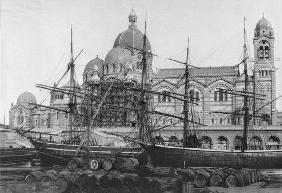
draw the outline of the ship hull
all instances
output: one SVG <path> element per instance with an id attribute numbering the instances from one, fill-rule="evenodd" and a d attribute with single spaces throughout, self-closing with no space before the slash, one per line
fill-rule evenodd
<path id="1" fill-rule="evenodd" d="M 282 150 L 255 150 L 253 151 L 249 150 L 245 152 L 222 150 L 216 150 L 204 149 L 192 148 L 172 147 L 157 145 L 153 146 L 149 146 L 145 148 L 149 156 L 151 161 L 154 166 L 160 166 L 181 167 L 179 168 L 188 167 L 221 167 L 244 168 L 282 168 Z"/>
<path id="2" fill-rule="evenodd" d="M 82 157 L 85 157 L 87 153 L 89 158 L 99 158 L 116 157 L 120 156 L 121 157 L 134 157 L 142 160 L 143 158 L 142 154 L 143 154 L 142 148 L 121 147 L 101 146 L 89 146 L 89 151 L 82 149 L 78 155 L 77 154 L 77 150 L 80 145 L 74 145 L 55 143 L 51 143 L 40 141 L 30 140 L 35 148 L 38 155 L 43 165 L 65 165 L 72 158 L 77 156 Z"/>
<path id="3" fill-rule="evenodd" d="M 3 164 L 13 164 L 22 163 L 26 162 L 31 161 L 36 158 L 36 153 L 34 149 L 30 148 L 1 148 L 0 151 L 0 163 Z"/>

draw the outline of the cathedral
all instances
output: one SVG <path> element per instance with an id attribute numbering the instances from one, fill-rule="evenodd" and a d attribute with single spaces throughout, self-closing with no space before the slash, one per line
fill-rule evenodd
<path id="1" fill-rule="evenodd" d="M 242 109 L 243 105 L 243 97 L 239 95 L 231 95 L 232 91 L 240 92 L 244 91 L 245 77 L 236 65 L 231 66 L 219 66 L 195 68 L 190 68 L 189 89 L 189 119 L 202 125 L 189 124 L 190 131 L 197 135 L 203 148 L 240 149 L 242 145 L 243 123 Z M 256 114 L 250 121 L 249 137 L 248 141 L 250 149 L 275 149 L 280 148 L 280 140 L 282 140 L 282 127 L 277 117 L 276 102 L 272 102 L 276 97 L 276 71 L 274 61 L 274 31 L 270 22 L 266 18 L 262 17 L 255 26 L 253 39 L 254 53 L 253 57 L 255 61 L 253 72 L 249 74 L 248 93 L 260 93 L 250 99 L 250 113 Z M 128 82 L 141 82 L 142 74 L 142 48 L 147 52 L 151 52 L 151 45 L 148 37 L 144 46 L 143 33 L 137 28 L 137 16 L 133 9 L 128 17 L 129 25 L 126 30 L 118 34 L 114 41 L 113 46 L 104 59 L 97 57 L 87 63 L 83 73 L 83 84 L 75 83 L 75 89 L 83 90 L 88 82 L 94 82 L 98 83 L 114 77 L 120 80 Z M 56 132 L 65 130 L 69 125 L 68 114 L 45 107 L 35 107 L 36 99 L 32 93 L 24 92 L 19 96 L 16 104 L 11 106 L 9 114 L 9 123 L 11 127 L 22 128 L 29 128 L 34 127 L 36 131 Z M 184 94 L 184 88 L 185 80 L 183 76 L 185 72 L 185 68 L 174 68 L 160 69 L 156 72 L 152 71 L 153 59 L 152 55 L 148 54 L 146 58 L 148 70 L 147 78 L 152 90 L 160 93 L 150 98 L 151 109 L 179 116 L 183 115 L 183 102 L 176 99 L 167 94 L 159 94 L 169 92 Z M 175 118 L 170 118 L 163 116 L 154 116 L 152 123 L 156 126 L 167 125 L 164 129 L 157 131 L 154 137 L 158 143 L 167 143 L 171 145 L 178 145 L 183 136 L 182 132 L 183 124 Z M 50 91 L 50 107 L 59 108 L 65 108 L 69 100 L 68 94 Z M 120 125 L 124 127 L 135 127 L 134 120 Z M 70 86 L 70 82 L 61 87 L 67 90 Z M 111 127 L 119 127 L 119 125 L 111 125 Z"/>

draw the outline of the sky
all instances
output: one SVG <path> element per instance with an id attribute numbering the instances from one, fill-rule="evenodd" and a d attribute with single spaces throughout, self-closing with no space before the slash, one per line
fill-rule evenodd
<path id="1" fill-rule="evenodd" d="M 8 125 L 8 115 L 11 103 L 15 104 L 18 96 L 25 91 L 32 92 L 36 97 L 37 103 L 48 104 L 48 92 L 34 86 L 39 83 L 52 85 L 63 75 L 70 57 L 70 28 L 73 26 L 74 55 L 78 54 L 80 50 L 84 50 L 76 61 L 76 74 L 78 81 L 82 84 L 82 74 L 85 66 L 89 61 L 97 56 L 103 59 L 113 46 L 114 41 L 118 34 L 128 28 L 128 15 L 133 7 L 138 17 L 137 26 L 143 32 L 145 18 L 147 18 L 147 33 L 153 52 L 158 55 L 153 62 L 153 69 L 168 68 L 179 68 L 184 66 L 168 61 L 167 56 L 184 61 L 188 38 L 189 36 L 190 60 L 193 65 L 201 67 L 210 66 L 235 65 L 242 59 L 243 49 L 243 18 L 246 17 L 247 44 L 250 58 L 253 58 L 253 36 L 256 23 L 264 15 L 271 23 L 274 29 L 275 41 L 275 58 L 281 58 L 282 48 L 282 24 L 281 20 L 282 1 L 278 0 L 193 0 L 108 0 L 0 0 L 0 39 L 1 43 L 0 52 L 0 82 L 1 97 L 0 106 L 0 123 L 4 123 L 4 116 Z M 282 94 L 281 60 L 275 62 L 277 73 L 277 96 Z M 282 112 L 282 99 L 277 102 L 277 108 Z"/>

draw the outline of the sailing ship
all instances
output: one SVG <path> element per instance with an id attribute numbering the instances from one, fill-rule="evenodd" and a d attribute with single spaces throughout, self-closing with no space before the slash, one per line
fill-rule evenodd
<path id="1" fill-rule="evenodd" d="M 102 83 L 101 82 L 97 83 L 95 80 L 85 83 L 83 91 L 78 89 L 75 79 L 74 62 L 81 53 L 82 51 L 75 58 L 73 57 L 72 30 L 71 28 L 71 57 L 67 67 L 67 70 L 59 81 L 52 86 L 37 84 L 36 86 L 40 88 L 49 90 L 54 93 L 63 93 L 69 96 L 69 101 L 66 108 L 33 104 L 36 107 L 42 107 L 52 109 L 56 111 L 62 111 L 68 114 L 69 128 L 63 132 L 67 133 L 67 139 L 59 142 L 52 142 L 29 136 L 26 137 L 33 145 L 43 165 L 63 165 L 67 164 L 69 160 L 75 157 L 81 157 L 89 159 L 94 158 L 132 157 L 137 158 L 142 161 L 143 149 L 137 144 L 133 145 L 129 143 L 125 144 L 122 138 L 117 139 L 117 136 L 108 136 L 120 144 L 115 145 L 113 144 L 100 144 L 93 137 L 94 133 L 93 128 L 98 124 L 103 125 L 102 116 L 112 110 L 111 107 L 104 109 L 106 103 L 108 104 L 113 102 L 111 96 L 117 96 L 118 88 L 114 89 L 114 85 L 119 81 L 114 77 L 111 78 Z M 70 75 L 67 87 L 58 87 L 59 83 L 69 71 Z M 134 93 L 131 92 L 126 94 L 131 96 L 131 102 L 137 102 L 133 95 Z M 124 85 L 133 83 L 127 82 Z M 49 133 L 50 136 L 54 134 Z M 110 123 L 113 120 L 109 120 Z M 32 127 L 30 130 L 32 133 Z M 24 132 L 28 133 L 29 131 Z"/>
<path id="2" fill-rule="evenodd" d="M 241 150 L 228 150 L 206 149 L 197 148 L 189 143 L 189 139 L 194 139 L 189 135 L 188 126 L 188 96 L 189 66 L 188 62 L 189 50 L 189 44 L 188 42 L 187 57 L 185 64 L 185 85 L 184 106 L 183 110 L 184 116 L 183 123 L 184 121 L 183 136 L 183 147 L 175 147 L 155 144 L 153 143 L 141 143 L 148 154 L 152 164 L 156 166 L 184 167 L 220 167 L 243 168 L 282 168 L 282 150 L 248 150 L 248 144 L 247 144 L 249 124 L 252 116 L 256 116 L 257 109 L 254 114 L 250 114 L 249 103 L 252 92 L 248 92 L 248 83 L 247 60 L 248 59 L 247 52 L 245 34 L 245 25 L 244 27 L 244 58 L 240 64 L 244 64 L 244 90 L 238 93 L 225 90 L 230 94 L 242 95 L 244 104 L 243 109 L 239 112 L 243 112 L 244 124 L 242 148 Z"/>
<path id="3" fill-rule="evenodd" d="M 33 159 L 37 158 L 36 157 L 36 153 L 34 148 L 27 147 L 22 145 L 16 144 L 11 145 L 11 143 L 7 148 L 7 144 L 6 142 L 6 146 L 0 147 L 0 165 L 9 165 L 20 164 L 24 164 L 29 162 L 32 163 Z M 12 132 L 8 129 L 4 128 L 0 130 L 0 135 L 6 136 L 5 135 L 4 133 L 8 133 Z M 16 147 L 14 146 L 12 145 L 16 145 Z"/>

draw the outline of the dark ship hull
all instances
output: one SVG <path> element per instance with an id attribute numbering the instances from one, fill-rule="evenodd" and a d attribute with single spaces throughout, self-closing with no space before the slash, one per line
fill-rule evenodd
<path id="1" fill-rule="evenodd" d="M 89 158 L 98 158 L 121 157 L 133 157 L 137 158 L 142 161 L 143 157 L 143 153 L 142 148 L 123 147 L 101 146 L 89 146 L 89 150 L 82 149 L 78 155 L 77 154 L 77 150 L 80 145 L 75 145 L 55 143 L 44 142 L 39 140 L 29 139 L 35 148 L 38 155 L 43 165 L 65 165 L 68 161 L 76 156 L 81 157 L 85 157 L 87 153 Z"/>
<path id="2" fill-rule="evenodd" d="M 150 157 L 151 162 L 154 166 L 158 166 L 181 167 L 179 168 L 188 167 L 221 167 L 244 168 L 282 168 L 282 150 L 248 150 L 244 152 L 235 151 L 227 150 L 221 150 L 203 149 L 193 148 L 171 147 L 158 145 L 144 147 L 146 150 Z"/>
<path id="3" fill-rule="evenodd" d="M 36 158 L 36 153 L 35 149 L 31 148 L 0 148 L 0 163 L 5 165 L 8 164 L 18 164 L 27 162 L 31 161 Z"/>

